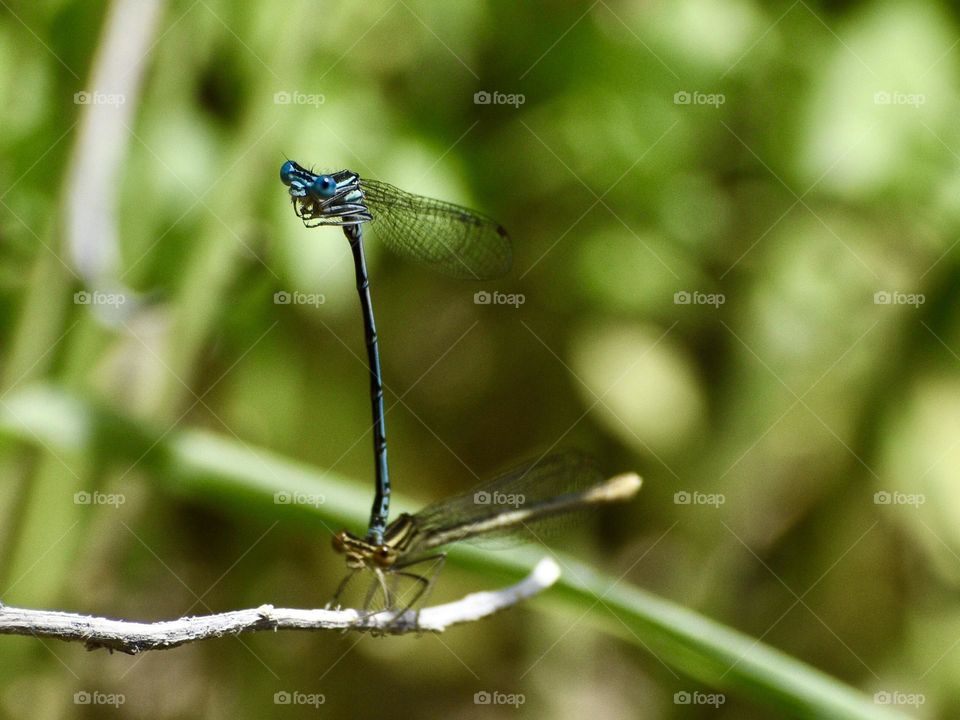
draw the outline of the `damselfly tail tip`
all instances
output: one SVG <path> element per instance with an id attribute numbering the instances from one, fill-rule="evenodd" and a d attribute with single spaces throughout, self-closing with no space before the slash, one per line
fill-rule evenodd
<path id="1" fill-rule="evenodd" d="M 547 557 L 539 561 L 533 570 L 532 577 L 538 585 L 545 588 L 551 586 L 559 579 L 561 572 L 560 567 L 553 558 Z"/>
<path id="2" fill-rule="evenodd" d="M 612 502 L 628 500 L 638 492 L 642 484 L 642 479 L 635 473 L 625 473 L 610 478 L 588 492 L 588 500 L 592 502 Z"/>

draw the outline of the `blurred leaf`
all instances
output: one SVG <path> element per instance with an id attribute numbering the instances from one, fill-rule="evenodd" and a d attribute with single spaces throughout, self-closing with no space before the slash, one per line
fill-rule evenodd
<path id="1" fill-rule="evenodd" d="M 573 373 L 585 384 L 584 402 L 623 442 L 636 448 L 637 452 L 676 452 L 697 428 L 703 416 L 702 392 L 689 361 L 673 342 L 668 329 L 640 326 L 597 323 L 583 328 L 576 338 L 572 356 Z"/>

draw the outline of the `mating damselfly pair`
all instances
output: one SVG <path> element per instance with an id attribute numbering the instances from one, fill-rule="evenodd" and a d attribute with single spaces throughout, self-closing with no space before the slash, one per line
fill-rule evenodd
<path id="1" fill-rule="evenodd" d="M 458 541 L 482 541 L 489 538 L 521 537 L 573 510 L 632 497 L 640 487 L 640 478 L 632 473 L 605 480 L 589 459 L 573 453 L 554 455 L 520 467 L 475 490 L 449 498 L 412 515 L 402 514 L 388 525 L 390 488 L 379 347 L 363 247 L 362 227 L 373 221 L 383 242 L 399 252 L 456 277 L 481 280 L 505 275 L 511 264 L 511 244 L 504 228 L 488 217 L 461 206 L 408 193 L 383 182 L 365 179 L 348 170 L 319 175 L 289 160 L 282 165 L 279 177 L 288 188 L 296 213 L 308 228 L 327 224 L 341 227 L 351 246 L 365 329 L 370 379 L 376 471 L 375 494 L 368 531 L 363 538 L 342 530 L 334 536 L 334 549 L 344 555 L 350 572 L 337 589 L 335 601 L 358 571 L 369 570 L 376 576 L 363 604 L 367 608 L 379 590 L 386 610 L 407 610 L 427 593 L 433 573 L 419 574 L 410 570 L 433 560 L 438 567 L 446 557 L 440 548 Z M 399 596 L 396 585 L 402 577 L 413 581 L 413 595 L 408 600 Z M 500 498 L 513 498 L 513 503 L 495 502 Z"/>

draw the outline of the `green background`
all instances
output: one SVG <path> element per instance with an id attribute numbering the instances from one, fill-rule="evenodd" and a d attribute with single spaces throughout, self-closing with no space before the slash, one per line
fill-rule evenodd
<path id="1" fill-rule="evenodd" d="M 646 482 L 635 502 L 589 515 L 547 543 L 608 576 L 593 588 L 636 587 L 736 629 L 861 691 L 867 718 L 875 693 L 920 694 L 923 703 L 893 708 L 917 718 L 960 714 L 960 318 L 957 313 L 960 164 L 958 15 L 943 3 L 553 2 L 244 3 L 236 1 L 6 2 L 0 8 L 0 593 L 3 603 L 149 620 L 258 606 L 318 607 L 327 601 L 344 569 L 328 547 L 331 529 L 364 529 L 373 477 L 364 348 L 348 245 L 337 229 L 304 230 L 277 175 L 285 156 L 326 171 L 347 168 L 405 189 L 482 209 L 509 228 L 515 253 L 511 275 L 485 284 L 448 280 L 385 250 L 371 227 L 368 254 L 386 380 L 390 458 L 399 509 L 411 510 L 553 448 L 580 448 L 611 473 L 636 469 Z M 220 639 L 135 659 L 22 636 L 0 639 L 0 713 L 10 717 L 513 717 L 762 718 L 831 713 L 793 707 L 752 675 L 727 685 L 736 661 L 699 675 L 681 640 L 656 642 L 607 604 L 559 590 L 489 620 L 420 639 L 290 632 Z M 447 564 L 433 600 L 507 583 L 506 561 L 466 555 Z M 303 488 L 349 506 L 283 507 L 270 494 L 290 487 L 277 462 L 304 465 Z M 124 694 L 121 708 L 76 706 L 77 691 Z M 275 705 L 278 691 L 323 694 L 321 709 Z M 721 707 L 676 704 L 677 692 L 726 693 Z M 479 691 L 524 695 L 523 707 L 475 705 Z M 523 294 L 520 306 L 474 303 L 478 291 Z M 77 503 L 75 492 L 121 494 L 120 505 Z M 323 295 L 317 304 L 276 304 L 276 292 Z M 513 104 L 476 104 L 481 91 L 517 96 Z"/>

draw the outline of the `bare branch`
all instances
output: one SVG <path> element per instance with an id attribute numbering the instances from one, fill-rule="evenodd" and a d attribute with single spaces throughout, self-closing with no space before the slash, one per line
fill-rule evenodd
<path id="1" fill-rule="evenodd" d="M 366 615 L 356 610 L 285 609 L 263 604 L 258 608 L 151 623 L 134 622 L 56 611 L 24 609 L 0 605 L 0 634 L 33 636 L 83 642 L 89 650 L 103 648 L 135 655 L 145 651 L 167 649 L 204 639 L 267 630 L 352 630 L 382 634 L 403 634 L 411 632 L 442 632 L 450 626 L 482 619 L 538 594 L 556 582 L 560 574 L 559 566 L 551 558 L 543 558 L 529 576 L 517 584 L 499 590 L 471 594 L 455 602 L 423 609 L 417 614 L 411 610 L 396 618 L 389 611 Z"/>

